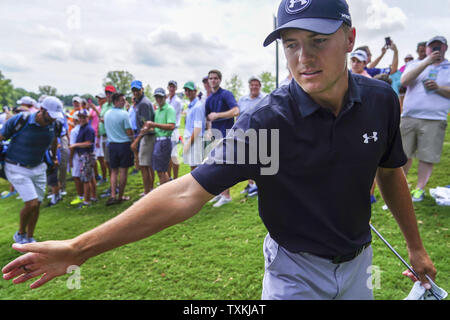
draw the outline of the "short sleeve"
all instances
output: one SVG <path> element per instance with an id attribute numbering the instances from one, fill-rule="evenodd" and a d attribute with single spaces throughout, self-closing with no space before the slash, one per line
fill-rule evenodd
<path id="1" fill-rule="evenodd" d="M 211 113 L 210 104 L 210 100 L 211 102 L 210 98 L 207 98 L 205 102 L 205 117 L 206 117 Z"/>
<path id="2" fill-rule="evenodd" d="M 167 112 L 167 123 L 170 124 L 176 124 L 176 112 L 174 108 L 172 107 L 173 108 L 169 108 Z"/>
<path id="3" fill-rule="evenodd" d="M 4 140 L 8 140 L 11 138 L 13 131 L 13 129 L 21 115 L 16 115 L 9 119 L 2 128 L 0 132 L 0 134 L 6 139 Z"/>
<path id="4" fill-rule="evenodd" d="M 231 109 L 238 106 L 238 104 L 234 96 L 231 92 L 227 91 L 226 92 L 224 95 L 224 98 L 229 109 Z"/>
<path id="5" fill-rule="evenodd" d="M 192 117 L 193 115 L 194 123 L 194 128 L 202 128 L 203 126 L 204 121 L 205 117 L 202 108 L 195 108 Z"/>
<path id="6" fill-rule="evenodd" d="M 127 112 L 123 112 L 123 122 L 125 130 L 132 129 L 131 121 L 129 117 Z"/>
<path id="7" fill-rule="evenodd" d="M 217 195 L 238 183 L 250 179 L 255 179 L 259 171 L 259 164 L 250 160 L 252 156 L 256 151 L 251 148 L 259 143 L 255 141 L 250 144 L 250 139 L 241 134 L 231 133 L 226 138 L 220 141 L 216 147 L 210 152 L 204 163 L 191 173 L 198 183 L 210 194 Z M 249 114 L 240 118 L 233 128 L 235 132 L 240 131 L 243 133 L 248 132 L 251 127 L 251 119 Z M 242 157 L 239 155 L 242 150 Z"/>

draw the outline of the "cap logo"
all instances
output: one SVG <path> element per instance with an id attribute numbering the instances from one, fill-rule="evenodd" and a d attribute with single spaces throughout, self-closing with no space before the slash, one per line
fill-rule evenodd
<path id="1" fill-rule="evenodd" d="M 296 14 L 300 12 L 305 10 L 311 4 L 312 0 L 287 0 L 286 3 L 286 12 L 290 14 Z"/>

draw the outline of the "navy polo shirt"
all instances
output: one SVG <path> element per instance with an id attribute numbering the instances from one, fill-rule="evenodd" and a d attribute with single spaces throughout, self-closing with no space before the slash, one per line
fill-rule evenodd
<path id="1" fill-rule="evenodd" d="M 349 88 L 342 111 L 337 117 L 333 113 L 317 105 L 294 80 L 287 86 L 281 87 L 265 98 L 260 104 L 245 112 L 235 124 L 234 129 L 267 129 L 270 142 L 271 133 L 277 131 L 279 135 L 279 171 L 273 175 L 260 174 L 265 162 L 258 161 L 255 165 L 249 160 L 250 154 L 245 154 L 246 164 L 237 164 L 231 160 L 226 164 L 206 163 L 197 168 L 192 174 L 202 187 L 210 193 L 216 195 L 239 182 L 249 179 L 255 180 L 258 186 L 259 200 L 259 213 L 272 238 L 290 252 L 307 252 L 318 255 L 332 256 L 350 253 L 372 240 L 369 224 L 371 214 L 370 191 L 378 167 L 391 168 L 400 168 L 408 161 L 403 151 L 399 129 L 400 115 L 399 98 L 388 84 L 349 73 Z M 225 154 L 229 148 L 243 141 L 246 153 L 253 152 L 248 139 L 238 139 L 229 135 L 210 155 L 207 160 L 219 158 L 218 154 Z M 262 134 L 258 140 L 258 144 L 265 138 Z M 269 143 L 269 150 L 276 150 Z"/>
<path id="2" fill-rule="evenodd" d="M 40 165 L 44 160 L 44 155 L 46 151 L 51 145 L 55 136 L 55 124 L 53 123 L 43 127 L 36 122 L 36 117 L 37 113 L 33 113 L 29 115 L 28 122 L 18 133 L 14 134 L 14 128 L 17 124 L 20 117 L 25 116 L 22 114 L 17 115 L 8 120 L 0 133 L 7 140 L 12 138 L 5 156 L 7 160 L 27 166 L 34 167 Z"/>
<path id="3" fill-rule="evenodd" d="M 76 139 L 76 143 L 81 143 L 89 141 L 93 144 L 90 147 L 86 148 L 75 148 L 75 150 L 79 155 L 84 154 L 88 154 L 93 153 L 95 144 L 95 139 L 96 135 L 94 129 L 88 124 L 85 125 L 80 127 L 80 129 Z"/>
<path id="4" fill-rule="evenodd" d="M 207 118 L 209 114 L 213 112 L 215 113 L 226 112 L 239 105 L 230 91 L 219 88 L 219 90 L 211 95 L 205 102 L 205 115 Z M 222 132 L 222 137 L 226 137 L 226 130 L 232 128 L 234 124 L 234 118 L 227 119 L 219 119 L 212 122 L 212 128 L 218 130 Z"/>

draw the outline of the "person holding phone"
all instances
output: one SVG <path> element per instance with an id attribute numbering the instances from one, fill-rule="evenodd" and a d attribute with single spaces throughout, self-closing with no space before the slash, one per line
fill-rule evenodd
<path id="1" fill-rule="evenodd" d="M 416 60 L 409 63 L 406 68 L 401 80 L 402 85 L 407 87 L 401 124 L 401 131 L 404 148 L 408 161 L 403 170 L 407 176 L 415 157 L 419 160 L 417 186 L 412 192 L 412 199 L 416 202 L 423 201 L 425 194 L 425 188 L 432 173 L 434 165 L 440 162 L 447 124 L 447 117 L 450 106 L 450 62 L 444 57 L 448 48 L 446 37 L 436 36 L 429 40 L 426 45 L 427 58 L 423 60 Z"/>
<path id="2" fill-rule="evenodd" d="M 365 69 L 368 74 L 372 77 L 377 76 L 375 75 L 386 73 L 384 74 L 392 75 L 398 71 L 398 65 L 399 61 L 398 56 L 398 51 L 397 47 L 390 37 L 385 37 L 385 43 L 381 50 L 381 55 L 372 62 L 372 55 L 370 50 L 368 46 L 361 46 L 354 51 L 362 50 L 366 52 L 368 60 L 367 61 L 367 65 Z M 389 67 L 385 68 L 376 68 L 379 63 L 385 55 L 388 49 L 390 49 L 394 52 L 392 63 Z"/>

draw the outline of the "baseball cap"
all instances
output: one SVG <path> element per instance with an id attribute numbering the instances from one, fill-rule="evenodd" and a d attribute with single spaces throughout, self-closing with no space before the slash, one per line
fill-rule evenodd
<path id="1" fill-rule="evenodd" d="M 48 97 L 43 100 L 43 101 L 41 105 L 42 108 L 46 110 L 49 114 L 51 118 L 56 119 L 60 118 L 58 119 L 64 118 L 63 108 L 63 104 L 62 103 L 58 98 L 54 97 Z"/>
<path id="2" fill-rule="evenodd" d="M 287 29 L 301 29 L 321 34 L 334 34 L 344 22 L 351 27 L 352 23 L 348 3 L 344 0 L 282 0 L 278 10 L 277 23 L 277 28 L 268 36 L 264 42 L 265 47 L 269 45 L 277 39 L 281 38 L 281 31 Z"/>
<path id="3" fill-rule="evenodd" d="M 169 87 L 171 85 L 175 85 L 173 86 L 178 87 L 178 85 L 176 81 L 172 80 L 171 79 L 168 83 Z"/>
<path id="4" fill-rule="evenodd" d="M 72 102 L 72 103 L 75 102 L 82 103 L 82 101 L 81 97 L 75 96 L 77 97 L 73 97 Z"/>
<path id="5" fill-rule="evenodd" d="M 105 87 L 105 92 L 109 92 L 116 93 L 116 88 L 114 86 L 110 85 L 109 85 Z"/>
<path id="6" fill-rule="evenodd" d="M 414 59 L 414 58 L 411 54 L 407 54 L 405 57 L 405 59 Z"/>
<path id="7" fill-rule="evenodd" d="M 166 95 L 166 93 L 164 89 L 162 88 L 157 88 L 154 92 L 154 96 L 160 96 L 165 97 Z"/>
<path id="8" fill-rule="evenodd" d="M 368 58 L 366 52 L 362 50 L 358 50 L 350 54 L 350 58 L 356 57 L 359 61 L 366 62 L 367 62 Z"/>
<path id="9" fill-rule="evenodd" d="M 137 81 L 133 81 L 131 84 L 131 89 L 135 89 L 134 88 L 141 90 L 143 87 L 143 85 L 141 81 L 135 80 Z"/>
<path id="10" fill-rule="evenodd" d="M 251 83 L 253 81 L 257 81 L 261 84 L 262 82 L 260 78 L 256 76 L 252 76 L 252 78 L 251 76 L 248 82 Z"/>
<path id="11" fill-rule="evenodd" d="M 84 117 L 88 117 L 89 115 L 87 111 L 88 110 L 83 109 L 81 110 L 80 110 L 76 112 L 77 118 L 81 117 L 80 116 Z"/>
<path id="12" fill-rule="evenodd" d="M 431 43 L 437 41 L 438 41 L 446 45 L 447 45 L 447 41 L 445 37 L 441 36 L 435 36 L 426 43 L 427 46 L 430 46 Z"/>
<path id="13" fill-rule="evenodd" d="M 30 97 L 26 96 L 24 97 L 23 97 L 19 100 L 17 102 L 18 105 L 29 105 L 31 106 L 36 104 L 36 101 Z"/>
<path id="14" fill-rule="evenodd" d="M 190 81 L 186 83 L 183 88 L 188 89 L 192 91 L 195 91 L 196 89 L 194 82 Z"/>
<path id="15" fill-rule="evenodd" d="M 104 93 L 100 93 L 96 95 L 96 98 L 105 99 L 106 97 L 105 93 L 103 92 Z"/>

